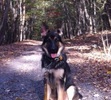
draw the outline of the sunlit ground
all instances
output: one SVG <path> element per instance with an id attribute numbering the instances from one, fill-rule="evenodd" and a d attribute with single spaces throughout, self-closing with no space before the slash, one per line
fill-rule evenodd
<path id="1" fill-rule="evenodd" d="M 24 56 L 18 57 L 12 61 L 11 62 L 10 64 L 9 64 L 11 68 L 18 72 L 29 72 L 30 73 L 32 71 L 36 70 L 37 68 L 40 69 L 38 68 L 42 66 L 40 66 L 41 62 L 40 61 L 41 55 L 27 55 L 29 56 Z M 35 65 L 36 65 L 36 66 L 35 67 Z"/>
<path id="2" fill-rule="evenodd" d="M 84 62 L 85 60 L 84 59 L 92 60 L 90 59 L 100 61 L 105 61 L 110 62 L 111 60 L 111 55 L 106 55 L 103 51 L 94 49 L 91 48 L 93 47 L 86 45 L 82 45 L 84 46 L 76 46 L 66 47 L 66 51 L 71 53 L 68 54 L 72 57 L 70 58 L 69 56 L 69 60 L 68 58 L 69 62 L 84 63 L 86 62 Z M 73 59 L 75 60 L 72 60 Z"/>
<path id="3" fill-rule="evenodd" d="M 18 49 L 17 50 L 12 52 L 12 54 L 15 56 L 13 57 L 9 55 L 9 57 L 7 54 L 7 58 L 5 57 L 2 61 L 3 65 L 7 67 L 10 73 L 11 72 L 18 73 L 18 74 L 27 76 L 28 77 L 35 80 L 41 80 L 43 73 L 42 74 L 41 63 L 41 50 L 39 45 L 39 47 L 35 45 L 40 44 L 42 43 L 40 42 L 32 41 L 26 42 L 29 40 L 25 41 L 21 43 L 15 43 L 19 46 L 17 46 Z M 27 48 L 31 48 L 24 51 L 24 47 L 25 49 Z M 19 45 L 21 45 L 19 44 L 24 45 L 20 47 Z M 27 47 L 28 45 L 30 46 L 31 44 L 31 47 Z M 26 44 L 26 48 L 25 46 Z M 32 47 L 32 51 L 31 49 Z M 8 52 L 10 52 L 9 50 Z"/>

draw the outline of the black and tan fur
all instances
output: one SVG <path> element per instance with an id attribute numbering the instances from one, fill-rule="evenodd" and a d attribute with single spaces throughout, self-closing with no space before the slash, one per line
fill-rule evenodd
<path id="1" fill-rule="evenodd" d="M 78 90 L 74 83 L 72 77 L 71 79 L 70 68 L 67 62 L 67 58 L 65 54 L 64 52 L 63 54 L 64 46 L 64 45 L 61 38 L 57 32 L 58 31 L 48 31 L 48 32 L 43 41 L 42 45 L 42 49 L 44 53 L 43 52 L 42 61 L 42 68 L 45 69 L 44 76 L 44 81 L 45 85 L 44 90 L 44 100 L 78 100 L 82 97 L 78 91 Z M 56 54 L 57 56 L 53 58 L 52 59 L 51 54 Z"/>

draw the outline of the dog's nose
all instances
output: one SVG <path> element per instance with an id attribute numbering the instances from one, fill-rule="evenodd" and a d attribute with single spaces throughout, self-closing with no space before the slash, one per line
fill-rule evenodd
<path id="1" fill-rule="evenodd" d="M 52 44 L 51 49 L 54 50 L 55 50 L 56 47 L 54 41 L 52 41 Z"/>

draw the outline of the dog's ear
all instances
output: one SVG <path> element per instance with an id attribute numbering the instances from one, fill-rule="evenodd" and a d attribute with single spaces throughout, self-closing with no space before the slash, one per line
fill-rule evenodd
<path id="1" fill-rule="evenodd" d="M 50 31 L 49 29 L 47 33 L 50 33 Z"/>
<path id="2" fill-rule="evenodd" d="M 59 28 L 57 31 L 58 35 L 60 32 Z"/>
<path id="3" fill-rule="evenodd" d="M 62 40 L 62 38 L 59 34 L 58 37 L 58 38 L 61 43 L 64 44 Z"/>
<path id="4" fill-rule="evenodd" d="M 57 33 L 61 36 L 63 35 L 62 29 L 57 29 Z"/>

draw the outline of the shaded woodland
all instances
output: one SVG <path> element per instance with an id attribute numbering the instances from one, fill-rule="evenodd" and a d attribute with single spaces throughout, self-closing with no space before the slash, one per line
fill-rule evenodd
<path id="1" fill-rule="evenodd" d="M 88 33 L 88 34 L 92 33 L 96 33 L 99 31 L 106 30 L 110 30 L 111 26 L 111 0 L 33 0 L 33 2 L 29 0 L 1 0 L 0 3 L 0 45 L 13 43 L 18 41 L 22 41 L 28 39 L 40 39 L 40 35 L 41 29 L 40 30 L 41 24 L 42 22 L 46 22 L 50 27 L 55 28 L 59 28 L 64 32 L 63 37 L 71 39 L 82 34 L 84 34 Z"/>
<path id="2" fill-rule="evenodd" d="M 0 0 L 0 100 L 43 100 L 44 90 L 44 86 L 43 75 L 41 67 L 41 63 L 42 51 L 40 47 L 41 43 L 42 43 L 41 38 L 41 26 L 43 22 L 47 24 L 50 28 L 58 29 L 62 29 L 63 33 L 62 37 L 65 45 L 65 52 L 67 56 L 67 61 L 71 69 L 71 75 L 80 92 L 83 96 L 83 100 L 111 100 L 111 0 Z"/>

